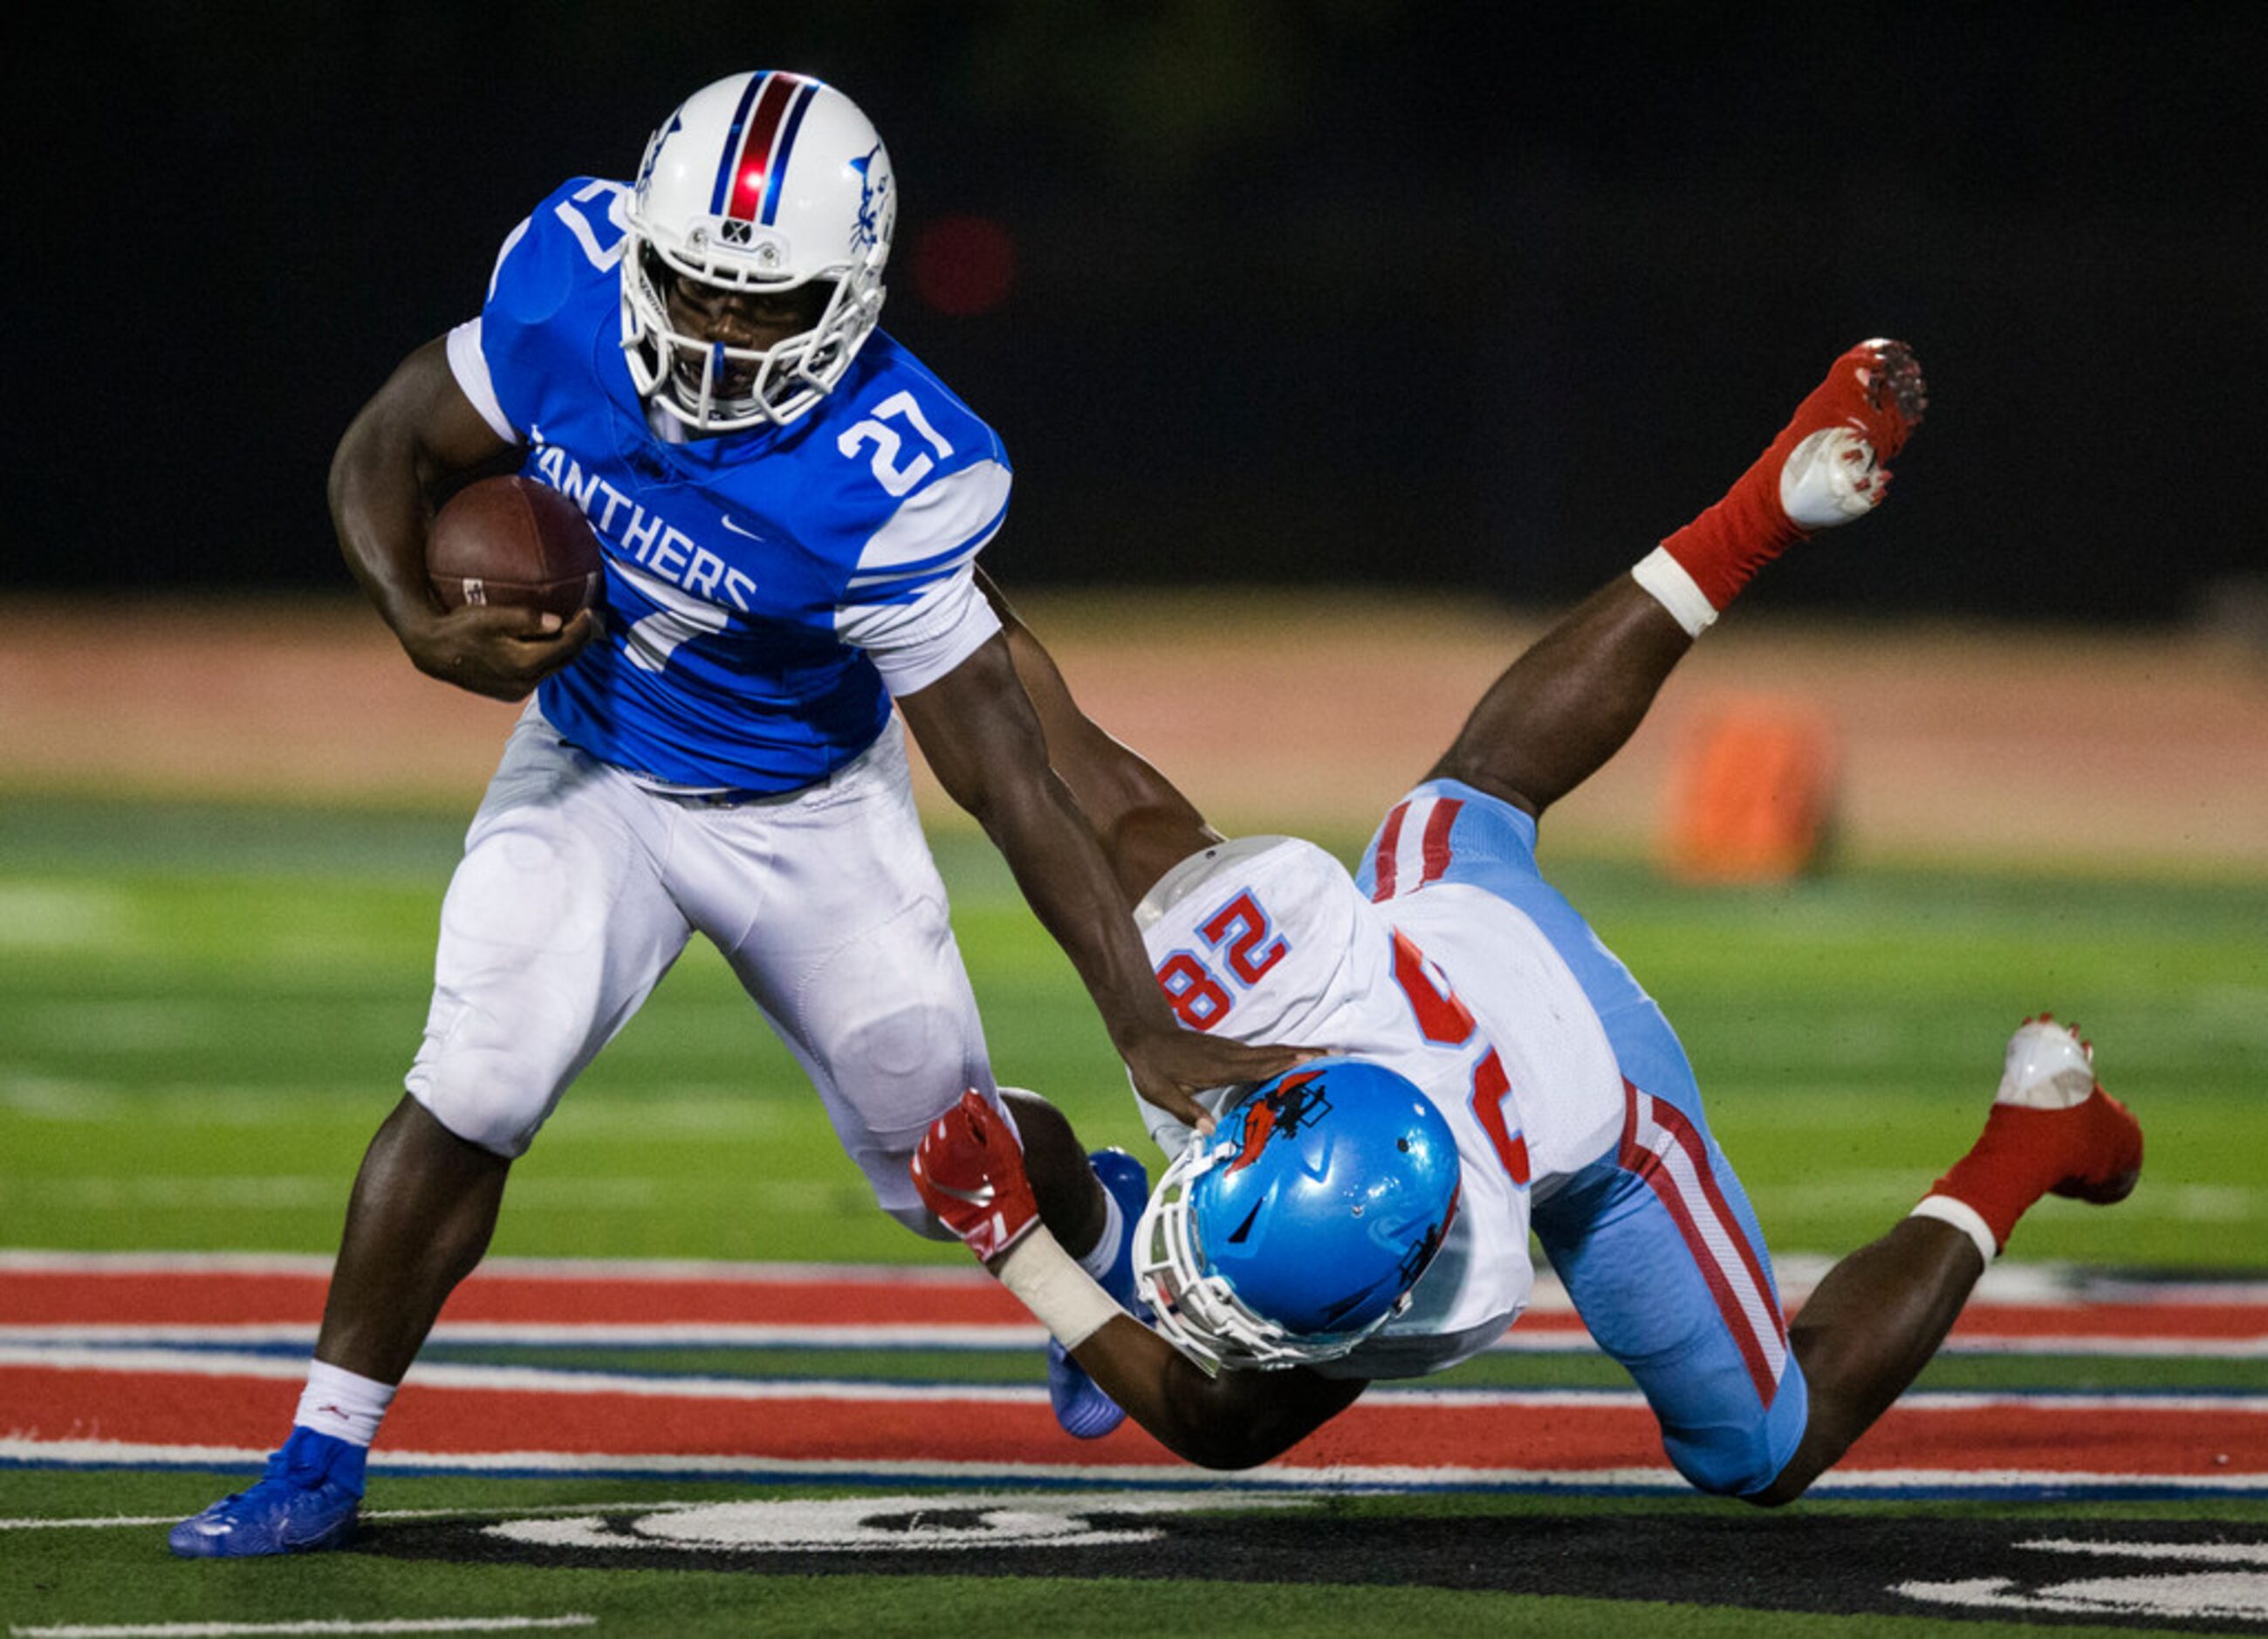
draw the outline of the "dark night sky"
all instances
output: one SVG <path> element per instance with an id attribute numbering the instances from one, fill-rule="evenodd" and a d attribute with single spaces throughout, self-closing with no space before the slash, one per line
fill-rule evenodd
<path id="1" fill-rule="evenodd" d="M 989 562 L 1021 584 L 1299 576 L 1558 599 L 1603 578 L 1717 496 L 1843 346 L 1885 331 L 1915 344 L 1933 383 L 1932 424 L 1902 461 L 1896 543 L 1806 555 L 1765 585 L 1781 603 L 2161 618 L 2188 614 L 2209 583 L 2268 566 L 2249 412 L 2268 357 L 2266 6 L 1837 8 L 1685 17 L 1630 4 L 1561 11 L 1343 0 L 1076 4 L 461 6 L 413 0 L 384 7 L 92 5 L 18 50 L 11 122 L 20 210 L 9 247 L 18 358 L 8 403 L 19 497 L 0 585 L 346 588 L 321 502 L 331 444 L 398 357 L 475 309 L 503 232 L 569 173 L 629 174 L 650 127 L 697 85 L 745 66 L 815 70 L 857 98 L 891 144 L 904 201 L 887 324 L 1003 432 L 1019 469 L 1017 506 Z M 996 218 L 1017 244 L 1015 284 L 995 312 L 951 317 L 915 293 L 909 252 L 924 230 L 955 212 Z"/>

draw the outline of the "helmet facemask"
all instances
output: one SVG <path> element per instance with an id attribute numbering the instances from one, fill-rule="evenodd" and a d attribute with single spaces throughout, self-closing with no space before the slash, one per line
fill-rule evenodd
<path id="1" fill-rule="evenodd" d="M 713 262 L 696 267 L 631 229 L 622 266 L 623 343 L 634 385 L 642 396 L 697 434 L 729 433 L 767 423 L 787 425 L 806 414 L 839 381 L 877 321 L 884 295 L 878 276 L 784 280 L 733 277 Z M 681 330 L 671 318 L 665 290 L 671 279 L 690 279 L 719 291 L 780 292 L 828 283 L 831 292 L 814 324 L 766 348 L 734 347 Z"/>

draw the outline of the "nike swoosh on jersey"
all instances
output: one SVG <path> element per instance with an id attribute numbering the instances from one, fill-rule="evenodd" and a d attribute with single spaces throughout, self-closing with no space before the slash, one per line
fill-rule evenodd
<path id="1" fill-rule="evenodd" d="M 735 523 L 730 514 L 722 514 L 720 522 L 726 530 L 753 541 L 762 542 L 766 538 L 757 532 Z"/>

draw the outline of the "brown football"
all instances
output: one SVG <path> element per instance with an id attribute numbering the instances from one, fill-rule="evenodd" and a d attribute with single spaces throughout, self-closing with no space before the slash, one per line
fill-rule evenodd
<path id="1" fill-rule="evenodd" d="M 602 576 L 602 555 L 597 537 L 583 513 L 562 494 L 533 479 L 514 476 L 484 479 L 468 485 L 448 501 L 434 519 L 428 537 L 426 560 L 429 580 L 446 607 L 486 604 L 533 608 L 568 617 L 596 599 Z"/>

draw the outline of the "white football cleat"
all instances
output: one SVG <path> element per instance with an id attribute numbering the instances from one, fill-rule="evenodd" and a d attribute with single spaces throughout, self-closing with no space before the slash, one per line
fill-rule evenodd
<path id="1" fill-rule="evenodd" d="M 2100 1087 L 2095 1077 L 2093 1048 L 2074 1026 L 2066 1026 L 2044 1013 L 2024 1022 L 2010 1038 L 1988 1128 L 1996 1122 L 2023 1130 L 2031 1142 L 2058 1156 L 2062 1174 L 2049 1192 L 2095 1204 L 2113 1204 L 2130 1193 L 2139 1179 L 2145 1151 L 2141 1128 L 2127 1107 Z"/>
<path id="2" fill-rule="evenodd" d="M 1891 474 L 1880 462 L 1895 455 L 1921 420 L 1927 401 L 1918 363 L 1904 343 L 1876 337 L 1852 349 L 1837 359 L 1825 383 L 1806 399 L 1789 431 L 1811 425 L 1786 456 L 1778 476 L 1778 500 L 1790 522 L 1807 533 L 1843 524 L 1871 512 L 1886 496 Z"/>
<path id="3" fill-rule="evenodd" d="M 2095 1089 L 2092 1046 L 2077 1034 L 2077 1026 L 2066 1026 L 2043 1015 L 2025 1021 L 2011 1037 L 2006 1053 L 2003 1074 L 1995 1096 L 1995 1104 L 2043 1110 L 2067 1110 L 2085 1102 Z"/>

